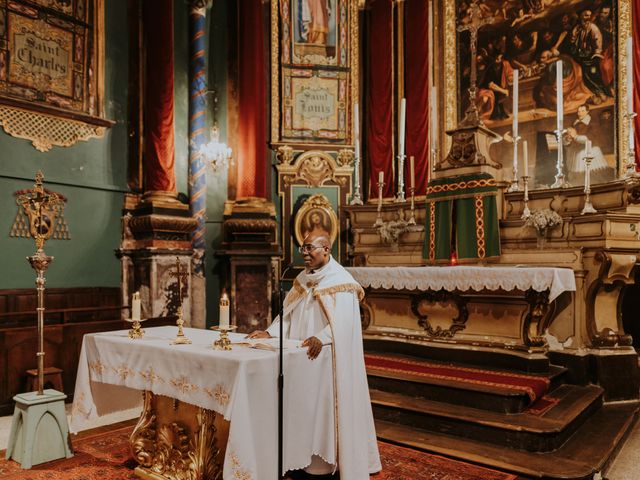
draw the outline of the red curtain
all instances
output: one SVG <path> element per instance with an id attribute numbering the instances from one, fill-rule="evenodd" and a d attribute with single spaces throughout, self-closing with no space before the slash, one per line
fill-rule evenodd
<path id="1" fill-rule="evenodd" d="M 243 0 L 238 2 L 239 33 L 238 56 L 239 73 L 238 88 L 238 109 L 239 123 L 237 159 L 238 173 L 237 198 L 253 196 L 267 198 L 267 157 L 266 146 L 267 142 L 266 125 L 267 111 L 266 86 L 267 81 L 265 73 L 266 68 L 263 35 L 262 0 Z"/>
<path id="2" fill-rule="evenodd" d="M 393 196 L 395 181 L 393 171 L 392 111 L 393 91 L 392 27 L 393 17 L 392 11 L 393 7 L 392 0 L 375 0 L 371 3 L 368 42 L 368 62 L 369 60 L 367 107 L 368 111 L 367 120 L 367 143 L 370 171 L 369 198 L 375 198 L 379 194 L 377 185 L 379 172 L 384 172 L 384 178 L 385 186 L 383 190 L 384 198 Z"/>
<path id="3" fill-rule="evenodd" d="M 421 0 L 406 0 L 405 5 L 405 93 L 407 106 L 406 115 L 406 146 L 407 164 L 405 184 L 409 188 L 410 183 L 409 157 L 414 155 L 415 179 L 416 196 L 425 194 L 428 179 L 429 167 L 429 68 L 428 60 L 429 56 L 429 9 L 428 2 Z M 407 187 L 407 195 L 411 194 Z"/>
<path id="4" fill-rule="evenodd" d="M 633 96 L 634 110 L 636 113 L 640 114 L 640 0 L 634 0 L 632 4 L 632 18 L 633 54 L 633 84 L 634 92 Z M 640 172 L 640 115 L 635 118 L 635 146 L 636 170 Z"/>
<path id="5" fill-rule="evenodd" d="M 143 12 L 144 32 L 146 45 L 145 82 L 144 155 L 145 191 L 176 191 L 174 165 L 175 161 L 174 106 L 173 9 L 173 0 L 145 0 L 143 4 Z"/>

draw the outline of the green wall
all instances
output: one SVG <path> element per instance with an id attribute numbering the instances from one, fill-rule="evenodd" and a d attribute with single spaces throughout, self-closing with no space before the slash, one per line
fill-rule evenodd
<path id="1" fill-rule="evenodd" d="M 29 288 L 34 286 L 34 273 L 25 258 L 35 251 L 33 239 L 12 238 L 8 235 L 17 211 L 13 191 L 33 187 L 35 172 L 41 168 L 45 176 L 45 186 L 66 196 L 68 200 L 65 215 L 72 240 L 50 240 L 45 247 L 45 252 L 56 257 L 46 274 L 47 287 L 101 286 L 120 286 L 120 266 L 114 254 L 120 239 L 120 216 L 123 194 L 126 189 L 126 159 L 127 139 L 126 135 L 128 42 L 126 0 L 105 1 L 106 52 L 105 93 L 105 116 L 117 123 L 100 139 L 91 139 L 67 148 L 56 147 L 45 153 L 35 150 L 30 142 L 9 136 L 0 129 L 0 249 L 1 266 L 0 288 Z"/>

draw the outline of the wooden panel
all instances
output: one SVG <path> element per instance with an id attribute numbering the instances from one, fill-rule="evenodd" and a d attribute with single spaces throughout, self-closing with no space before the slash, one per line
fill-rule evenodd
<path id="1" fill-rule="evenodd" d="M 120 288 L 88 288 L 52 289 L 46 292 L 45 307 L 45 367 L 57 367 L 62 369 L 64 391 L 71 401 L 74 392 L 77 367 L 83 336 L 88 333 L 126 329 L 128 325 L 121 318 L 121 312 L 123 308 L 120 304 Z M 13 395 L 27 391 L 27 369 L 37 368 L 37 357 L 38 345 L 36 313 L 37 296 L 35 289 L 0 290 L 0 415 L 12 414 L 14 408 Z M 171 324 L 176 320 L 172 316 L 147 321 L 144 327 L 149 327 Z"/>

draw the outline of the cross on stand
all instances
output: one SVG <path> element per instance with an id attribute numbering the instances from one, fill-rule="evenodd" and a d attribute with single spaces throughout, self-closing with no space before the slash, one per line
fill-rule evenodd
<path id="1" fill-rule="evenodd" d="M 469 96 L 469 106 L 465 112 L 465 117 L 462 122 L 463 124 L 478 125 L 483 123 L 479 116 L 476 103 L 477 77 L 477 43 L 478 31 L 484 26 L 493 22 L 493 16 L 483 17 L 482 8 L 478 5 L 478 0 L 474 0 L 469 6 L 466 18 L 468 23 L 457 25 L 457 31 L 461 33 L 468 30 L 470 34 L 471 68 L 470 77 L 470 86 L 468 90 Z"/>
<path id="2" fill-rule="evenodd" d="M 175 345 L 184 344 L 192 344 L 191 340 L 184 335 L 183 328 L 184 321 L 183 318 L 182 301 L 183 297 L 182 293 L 183 287 L 183 283 L 190 273 L 182 270 L 179 257 L 176 257 L 176 272 L 170 272 L 170 276 L 176 278 L 178 285 L 179 303 L 177 312 L 178 318 L 176 322 L 178 329 L 178 333 L 176 338 L 171 343 Z"/>

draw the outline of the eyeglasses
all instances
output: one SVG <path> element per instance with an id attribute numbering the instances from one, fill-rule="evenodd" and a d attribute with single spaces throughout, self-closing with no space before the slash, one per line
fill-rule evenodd
<path id="1" fill-rule="evenodd" d="M 306 244 L 299 247 L 298 246 L 298 250 L 301 254 L 308 253 L 309 253 L 314 250 L 319 248 L 323 248 L 324 247 L 310 244 Z"/>

